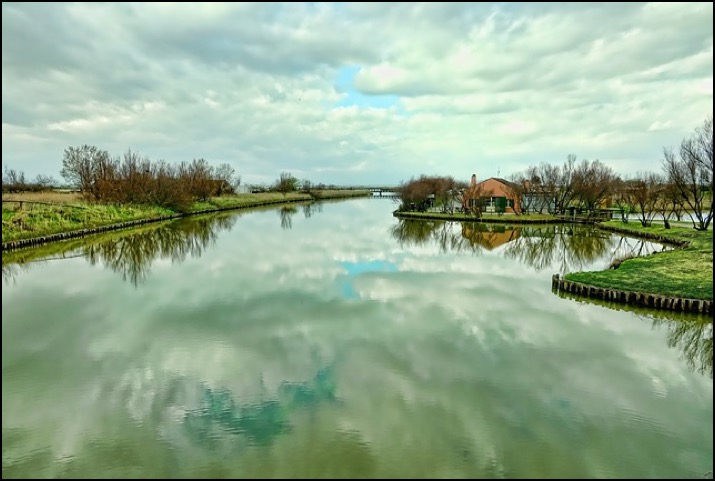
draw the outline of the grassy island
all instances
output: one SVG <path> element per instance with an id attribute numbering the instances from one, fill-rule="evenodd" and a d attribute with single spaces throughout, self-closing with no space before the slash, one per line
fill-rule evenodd
<path id="1" fill-rule="evenodd" d="M 567 280 L 599 287 L 695 299 L 713 300 L 713 236 L 712 229 L 705 231 L 697 231 L 689 227 L 674 227 L 668 230 L 661 226 L 642 227 L 637 221 L 626 224 L 619 221 L 611 221 L 598 225 L 603 228 L 636 236 L 665 239 L 678 244 L 688 243 L 686 247 L 626 260 L 616 269 L 592 272 L 578 272 L 565 275 Z"/>

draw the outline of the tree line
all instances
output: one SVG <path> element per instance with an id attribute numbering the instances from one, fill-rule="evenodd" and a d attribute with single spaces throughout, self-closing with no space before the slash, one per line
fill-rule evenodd
<path id="1" fill-rule="evenodd" d="M 84 145 L 80 147 L 70 147 L 64 150 L 61 174 L 66 181 L 79 189 L 85 199 L 89 201 L 120 203 L 151 204 L 178 210 L 186 209 L 194 200 L 205 201 L 211 197 L 233 192 L 240 184 L 241 179 L 229 164 L 211 165 L 203 158 L 171 164 L 163 160 L 154 161 L 133 151 L 129 150 L 120 157 L 113 157 L 106 151 L 90 145 Z"/>
<path id="2" fill-rule="evenodd" d="M 658 213 L 662 218 L 666 228 L 670 228 L 670 220 L 674 218 L 681 220 L 685 212 L 689 212 L 693 227 L 698 230 L 707 230 L 713 217 L 713 122 L 711 116 L 688 137 L 683 139 L 678 149 L 665 148 L 661 172 L 639 172 L 632 176 L 623 177 L 599 160 L 583 160 L 578 163 L 576 155 L 570 154 L 563 163 L 543 162 L 511 175 L 505 184 L 509 195 L 519 200 L 514 206 L 516 213 L 546 213 L 563 216 L 571 209 L 595 210 L 608 201 L 620 210 L 624 222 L 628 222 L 629 214 L 635 215 L 644 227 L 649 226 Z M 484 209 L 481 199 L 485 197 L 482 186 L 457 181 L 452 177 L 422 175 L 399 185 L 400 210 L 423 210 L 436 206 L 445 213 L 458 209 L 480 217 Z"/>
<path id="3" fill-rule="evenodd" d="M 49 176 L 39 174 L 32 180 L 28 180 L 24 172 L 4 166 L 2 176 L 2 193 L 29 192 L 39 192 L 51 189 L 57 185 L 57 181 Z"/>
<path id="4" fill-rule="evenodd" d="M 202 158 L 171 164 L 163 160 L 153 161 L 130 149 L 121 156 L 112 157 L 108 151 L 89 145 L 65 148 L 63 155 L 61 175 L 71 188 L 79 190 L 85 200 L 94 202 L 125 203 L 156 205 L 179 210 L 185 209 L 194 201 L 205 201 L 212 197 L 234 193 L 242 183 L 231 164 L 223 163 L 215 167 Z M 46 175 L 38 175 L 33 181 L 28 181 L 24 172 L 5 166 L 2 177 L 2 192 L 7 193 L 32 192 L 50 190 L 58 187 L 58 181 Z M 272 184 L 252 186 L 252 192 L 278 192 L 284 194 L 297 191 L 319 196 L 319 190 L 340 189 L 336 185 L 315 184 L 308 180 L 300 180 L 289 172 L 282 172 Z"/>

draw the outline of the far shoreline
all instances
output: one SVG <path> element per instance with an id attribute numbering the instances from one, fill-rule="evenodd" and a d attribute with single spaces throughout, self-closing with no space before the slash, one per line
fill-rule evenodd
<path id="1" fill-rule="evenodd" d="M 203 203 L 200 208 L 196 208 L 185 212 L 174 212 L 164 215 L 143 217 L 122 222 L 116 222 L 77 229 L 69 229 L 37 236 L 10 240 L 2 243 L 2 252 L 42 245 L 47 243 L 83 237 L 106 232 L 131 228 L 153 223 L 168 221 L 196 215 L 269 206 L 302 202 L 343 199 L 372 196 L 370 191 L 351 190 L 339 191 L 334 191 L 307 193 L 296 193 L 280 198 L 266 195 L 264 200 L 260 200 L 261 194 L 252 194 L 253 197 L 259 196 L 259 200 L 254 200 L 247 202 L 241 202 L 241 195 L 217 198 L 229 201 L 219 204 Z M 230 201 L 235 199 L 235 203 Z"/>
<path id="2" fill-rule="evenodd" d="M 484 215 L 477 217 L 472 215 L 457 213 L 424 212 L 404 211 L 398 210 L 393 212 L 393 216 L 401 219 L 430 220 L 468 222 L 495 223 L 528 224 L 558 224 L 578 222 L 583 224 L 583 221 L 578 220 L 574 221 L 567 219 L 561 218 L 548 214 L 526 214 L 520 215 L 514 214 L 492 215 Z M 593 221 L 588 222 L 593 224 Z"/>
<path id="3" fill-rule="evenodd" d="M 560 218 L 555 216 L 539 214 L 523 215 L 509 214 L 477 217 L 464 214 L 408 212 L 394 211 L 393 216 L 406 220 L 421 220 L 490 223 L 527 224 L 551 224 L 588 223 L 599 229 L 677 246 L 675 250 L 622 260 L 617 269 L 608 269 L 601 271 L 568 273 L 564 277 L 552 276 L 552 289 L 557 293 L 565 291 L 575 296 L 604 300 L 613 303 L 648 307 L 653 309 L 697 313 L 712 313 L 713 287 L 712 272 L 712 230 L 705 232 L 686 227 L 674 227 L 666 229 L 658 224 L 643 228 L 639 222 L 624 223 L 618 219 L 602 222 L 594 220 Z"/>

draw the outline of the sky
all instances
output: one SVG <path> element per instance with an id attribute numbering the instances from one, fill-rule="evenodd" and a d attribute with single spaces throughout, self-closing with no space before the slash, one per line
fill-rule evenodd
<path id="1" fill-rule="evenodd" d="M 660 170 L 663 147 L 676 146 L 713 112 L 713 3 L 670 4 L 462 3 L 148 4 L 144 3 L 36 4 L 2 2 L 2 165 L 27 173 L 59 176 L 63 152 L 68 146 L 95 145 L 117 156 L 130 149 L 156 160 L 178 162 L 203 157 L 213 164 L 230 163 L 246 183 L 271 183 L 284 171 L 310 181 L 348 185 L 392 185 L 419 175 L 450 175 L 466 182 L 473 172 L 479 179 L 508 175 L 540 162 L 562 163 L 570 153 L 591 160 L 599 159 L 624 176 L 645 170 Z"/>

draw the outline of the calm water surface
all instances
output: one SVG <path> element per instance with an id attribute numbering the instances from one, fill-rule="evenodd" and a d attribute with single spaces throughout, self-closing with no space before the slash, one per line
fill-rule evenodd
<path id="1" fill-rule="evenodd" d="M 661 250 L 661 246 L 576 226 L 483 226 L 430 222 L 400 222 L 390 215 L 396 204 L 384 199 L 364 199 L 195 218 L 3 256 L 2 323 L 2 476 L 7 477 L 701 477 L 713 469 L 712 323 L 699 317 L 667 318 L 559 297 L 550 291 L 552 273 L 606 268 L 613 256 Z"/>

